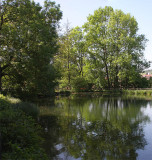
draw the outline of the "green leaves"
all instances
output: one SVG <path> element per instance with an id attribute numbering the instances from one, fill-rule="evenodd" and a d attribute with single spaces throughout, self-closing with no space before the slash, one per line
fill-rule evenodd
<path id="1" fill-rule="evenodd" d="M 2 159 L 6 160 L 9 159 L 47 159 L 47 157 L 44 151 L 41 147 L 43 140 L 40 136 L 41 132 L 41 128 L 40 127 L 31 116 L 27 115 L 32 113 L 28 112 L 30 111 L 26 112 L 27 114 L 24 113 L 26 108 L 31 106 L 31 104 L 27 103 L 20 103 L 12 104 L 10 100 L 10 99 L 7 98 L 1 95 L 0 96 L 0 135 L 2 139 L 1 143 L 2 151 L 1 149 L 2 155 Z M 34 114 L 34 109 L 33 112 Z"/>
<path id="2" fill-rule="evenodd" d="M 90 59 L 96 59 L 98 62 L 94 69 L 98 68 L 97 64 L 103 67 L 99 69 L 105 71 L 107 82 L 107 87 L 110 88 L 115 87 L 115 88 L 120 86 L 123 80 L 121 75 L 127 77 L 128 72 L 131 70 L 135 73 L 139 74 L 144 68 L 148 66 L 146 61 L 143 58 L 143 51 L 147 40 L 145 39 L 144 35 L 137 35 L 138 27 L 137 22 L 134 17 L 131 17 L 130 14 L 125 14 L 120 10 L 114 10 L 110 7 L 105 7 L 104 9 L 100 8 L 95 11 L 93 15 L 89 15 L 88 21 L 83 25 L 86 42 L 88 46 L 88 52 L 90 56 Z M 129 76 L 133 76 L 130 73 Z"/>
<path id="3" fill-rule="evenodd" d="M 0 55 L 3 59 L 3 63 L 0 64 L 0 79 L 3 83 L 3 88 L 12 90 L 16 92 L 16 96 L 20 96 L 23 93 L 35 95 L 50 95 L 53 89 L 54 89 L 56 74 L 52 74 L 54 70 L 51 62 L 54 55 L 58 51 L 57 40 L 57 29 L 59 20 L 61 19 L 62 13 L 59 6 L 54 3 L 56 2 L 46 1 L 44 7 L 42 7 L 38 4 L 29 0 L 7 0 L 6 2 L 2 2 L 3 4 L 3 12 L 1 16 L 7 20 L 3 24 L 0 34 L 1 42 Z M 9 66 L 4 70 L 2 67 L 9 64 Z M 3 72 L 7 76 L 1 76 Z"/>

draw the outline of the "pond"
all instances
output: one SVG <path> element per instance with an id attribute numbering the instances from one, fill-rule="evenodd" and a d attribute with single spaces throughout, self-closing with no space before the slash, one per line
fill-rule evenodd
<path id="1" fill-rule="evenodd" d="M 45 139 L 44 147 L 51 160 L 53 159 L 62 160 L 82 160 L 80 159 L 89 160 L 136 160 L 134 159 L 143 160 L 148 160 L 152 159 L 152 135 L 152 100 L 145 99 L 141 98 L 129 97 L 93 96 L 78 95 L 80 96 L 58 97 L 50 104 L 48 103 L 43 103 L 40 107 L 40 114 L 39 121 L 43 128 L 43 135 Z"/>

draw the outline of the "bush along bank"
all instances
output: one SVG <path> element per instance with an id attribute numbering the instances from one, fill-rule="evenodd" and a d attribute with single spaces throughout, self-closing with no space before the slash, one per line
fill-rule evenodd
<path id="1" fill-rule="evenodd" d="M 25 105 L 29 105 L 24 103 L 22 107 L 22 102 L 18 102 L 13 104 L 10 99 L 5 97 L 2 95 L 0 95 L 0 153 L 1 155 L 0 159 L 6 160 L 11 159 L 20 159 L 29 160 L 27 159 L 34 160 L 46 160 L 48 159 L 43 149 L 42 148 L 42 144 L 43 140 L 40 135 L 41 135 L 41 129 L 40 127 L 33 118 L 23 111 L 24 109 L 25 111 Z"/>
<path id="2" fill-rule="evenodd" d="M 129 95 L 141 95 L 152 96 L 152 90 L 123 90 L 123 93 Z"/>

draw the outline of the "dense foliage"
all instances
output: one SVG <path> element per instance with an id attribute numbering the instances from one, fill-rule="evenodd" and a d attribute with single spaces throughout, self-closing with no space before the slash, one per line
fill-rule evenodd
<path id="1" fill-rule="evenodd" d="M 47 156 L 46 156 L 44 151 L 41 146 L 42 142 L 42 138 L 40 137 L 41 129 L 40 127 L 31 116 L 27 115 L 27 113 L 23 112 L 20 106 L 16 104 L 12 104 L 10 100 L 4 96 L 0 95 L 0 133 L 1 153 L 2 159 L 7 159 L 5 160 L 12 159 L 27 159 L 36 160 L 47 159 Z M 32 105 L 26 103 L 26 107 L 28 108 Z"/>
<path id="2" fill-rule="evenodd" d="M 55 5 L 55 3 L 48 0 L 45 1 L 43 7 L 33 1 L 27 0 L 4 0 L 1 2 L 0 17 L 0 90 L 8 90 L 12 92 L 18 96 L 33 95 L 50 95 L 54 90 L 56 74 L 53 66 L 51 62 L 54 54 L 56 53 L 58 48 L 57 44 L 57 31 L 58 23 L 61 18 L 62 14 L 59 5 Z"/>
<path id="3" fill-rule="evenodd" d="M 74 88 L 73 83 L 77 77 L 82 77 L 95 88 L 109 88 L 118 88 L 141 87 L 148 87 L 147 81 L 141 77 L 140 73 L 141 74 L 145 68 L 149 66 L 149 62 L 146 61 L 143 56 L 143 52 L 145 47 L 146 39 L 144 35 L 138 33 L 138 24 L 134 17 L 129 14 L 125 14 L 120 10 L 115 10 L 111 7 L 107 7 L 103 8 L 100 8 L 94 12 L 94 14 L 89 16 L 86 23 L 82 27 L 78 27 L 71 29 L 67 26 L 65 33 L 61 36 L 59 42 L 60 46 L 60 51 L 58 55 L 56 55 L 56 65 L 61 69 L 61 73 L 60 88 L 66 88 L 67 85 L 69 89 Z"/>
<path id="4" fill-rule="evenodd" d="M 73 89 L 77 91 L 84 91 L 92 89 L 97 90 L 105 88 L 113 88 L 146 87 L 150 86 L 146 79 L 142 78 L 140 74 L 150 64 L 143 58 L 143 52 L 145 47 L 146 39 L 144 35 L 138 33 L 138 24 L 134 17 L 129 14 L 125 14 L 120 10 L 115 10 L 111 7 L 100 8 L 95 11 L 93 15 L 89 15 L 85 24 L 81 27 L 70 28 L 68 23 L 64 33 L 58 38 L 57 30 L 59 21 L 61 19 L 62 13 L 60 10 L 60 6 L 48 0 L 45 1 L 43 7 L 33 1 L 27 0 L 7 0 L 1 2 L 0 19 L 0 90 L 5 90 L 10 92 L 14 95 L 22 98 L 26 96 L 45 95 L 49 95 L 54 92 L 54 87 L 56 86 L 58 77 L 59 88 L 67 90 Z M 89 88 L 87 89 L 80 89 L 82 88 Z M 58 51 L 58 46 L 60 47 Z"/>

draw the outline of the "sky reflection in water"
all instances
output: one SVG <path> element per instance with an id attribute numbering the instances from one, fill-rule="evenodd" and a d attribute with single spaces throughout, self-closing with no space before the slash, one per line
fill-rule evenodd
<path id="1" fill-rule="evenodd" d="M 91 159 L 101 160 L 110 159 L 120 160 L 124 159 L 127 160 L 138 159 L 140 160 L 147 159 L 147 160 L 152 158 L 152 154 L 150 149 L 152 148 L 152 140 L 151 136 L 152 126 L 151 120 L 152 114 L 152 101 L 148 100 L 134 98 L 118 97 L 98 97 L 86 96 L 82 97 L 74 96 L 69 97 L 60 97 L 54 100 L 54 106 L 44 104 L 40 107 L 41 113 L 39 120 L 44 130 L 44 136 L 46 140 L 45 145 L 46 150 L 51 159 L 61 159 L 78 160 L 82 159 L 86 160 Z"/>

